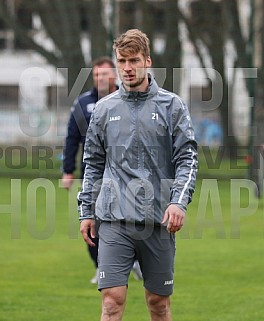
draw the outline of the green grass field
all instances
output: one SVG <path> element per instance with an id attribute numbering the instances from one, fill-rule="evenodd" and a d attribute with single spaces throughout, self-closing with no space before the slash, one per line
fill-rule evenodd
<path id="1" fill-rule="evenodd" d="M 32 177 L 12 179 L 1 176 L 0 193 L 0 321 L 59 321 L 100 320 L 100 295 L 95 286 L 89 283 L 89 279 L 93 276 L 94 270 L 83 242 L 78 231 L 78 222 L 75 207 L 75 197 L 78 186 L 69 194 L 59 186 L 58 177 L 46 174 L 44 179 Z M 247 189 L 250 183 L 244 179 L 244 173 L 239 169 L 239 178 L 232 179 L 232 172 L 229 179 L 203 178 L 200 174 L 194 199 L 188 210 L 188 218 L 184 228 L 177 236 L 177 257 L 175 267 L 175 289 L 172 298 L 172 308 L 173 320 L 188 321 L 262 321 L 264 313 L 263 299 L 264 295 L 264 215 L 263 200 L 255 199 L 252 190 Z M 144 290 L 141 283 L 130 277 L 127 304 L 123 321 L 145 321 L 149 320 L 144 300 Z M 201 172 L 205 171 L 205 162 L 201 160 Z M 226 174 L 227 163 L 221 173 Z"/>

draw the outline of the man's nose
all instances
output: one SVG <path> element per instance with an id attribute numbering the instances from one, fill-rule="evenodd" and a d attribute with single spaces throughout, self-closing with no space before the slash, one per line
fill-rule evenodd
<path id="1" fill-rule="evenodd" d="M 126 61 L 124 66 L 124 70 L 126 71 L 131 70 L 131 63 L 128 61 Z"/>

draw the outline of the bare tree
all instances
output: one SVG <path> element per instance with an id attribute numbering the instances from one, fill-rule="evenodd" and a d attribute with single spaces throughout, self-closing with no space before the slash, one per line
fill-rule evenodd
<path id="1" fill-rule="evenodd" d="M 20 24 L 15 15 L 11 15 L 4 4 L 4 2 L 0 2 L 0 19 L 4 22 L 6 26 L 14 31 L 15 37 L 29 49 L 36 51 L 41 55 L 51 64 L 58 68 L 68 68 L 68 88 L 71 89 L 77 78 L 82 68 L 86 67 L 86 65 L 81 45 L 83 32 L 82 27 L 82 18 L 86 20 L 90 27 L 90 35 L 92 51 L 92 58 L 101 55 L 105 55 L 107 51 L 106 45 L 107 41 L 107 32 L 102 23 L 102 8 L 101 1 L 92 0 L 88 2 L 84 0 L 67 1 L 63 0 L 23 0 L 17 2 L 17 6 L 22 6 L 35 13 L 40 17 L 45 32 L 53 44 L 53 49 L 48 49 L 42 44 L 37 41 L 31 31 L 25 28 Z"/>
<path id="2" fill-rule="evenodd" d="M 228 16 L 230 37 L 232 38 L 237 52 L 237 65 L 242 68 L 257 68 L 257 77 L 254 82 L 254 78 L 247 78 L 246 84 L 249 97 L 254 97 L 254 103 L 251 107 L 251 116 L 249 128 L 249 153 L 253 158 L 253 162 L 250 167 L 249 175 L 254 181 L 258 181 L 258 170 L 260 166 L 260 153 L 264 154 L 262 149 L 261 151 L 259 146 L 263 146 L 264 142 L 264 126 L 263 128 L 264 116 L 264 62 L 264 0 L 249 0 L 250 16 L 247 32 L 242 32 L 241 18 L 239 12 L 239 6 L 240 4 L 238 0 L 223 0 L 227 15 Z"/>
<path id="3" fill-rule="evenodd" d="M 234 133 L 232 118 L 232 105 L 228 96 L 228 81 L 226 77 L 225 52 L 225 45 L 227 37 L 226 21 L 226 17 L 222 2 L 217 2 L 210 0 L 199 0 L 190 3 L 190 9 L 191 15 L 187 18 L 181 11 L 181 17 L 185 23 L 189 32 L 190 41 L 192 41 L 200 59 L 202 66 L 205 67 L 204 59 L 198 45 L 198 41 L 201 41 L 208 51 L 214 71 L 221 75 L 221 80 L 219 77 L 215 77 L 212 81 L 214 84 L 214 88 L 218 87 L 222 95 L 222 98 L 218 108 L 220 113 L 223 132 L 223 141 L 227 155 L 234 157 L 236 156 L 236 150 L 238 143 Z M 210 80 L 208 84 L 209 89 L 212 85 Z"/>
<path id="4" fill-rule="evenodd" d="M 253 111 L 252 116 L 252 125 L 253 130 L 251 131 L 252 139 L 250 140 L 251 144 L 251 150 L 253 158 L 253 165 L 250 172 L 252 179 L 257 182 L 260 189 L 259 192 L 263 194 L 263 171 L 264 169 L 260 167 L 263 166 L 264 148 L 264 127 L 263 125 L 264 119 L 264 53 L 264 0 L 254 0 L 253 19 L 256 23 L 254 25 L 255 53 L 253 50 L 254 58 L 254 64 L 257 69 L 257 78 L 255 82 L 254 93 L 255 98 L 255 102 Z"/>

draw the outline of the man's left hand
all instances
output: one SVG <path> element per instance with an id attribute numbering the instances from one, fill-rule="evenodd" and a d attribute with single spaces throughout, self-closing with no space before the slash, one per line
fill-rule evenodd
<path id="1" fill-rule="evenodd" d="M 162 224 L 168 223 L 167 225 L 167 229 L 169 231 L 167 232 L 174 233 L 180 230 L 182 227 L 184 223 L 185 217 L 185 212 L 179 208 L 176 204 L 170 204 L 166 210 L 163 219 Z"/>

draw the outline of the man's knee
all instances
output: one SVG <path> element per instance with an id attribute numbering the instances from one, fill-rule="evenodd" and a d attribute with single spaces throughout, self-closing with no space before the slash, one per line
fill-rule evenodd
<path id="1" fill-rule="evenodd" d="M 149 311 L 154 315 L 165 316 L 169 314 L 170 314 L 170 297 L 168 296 L 162 296 L 147 292 L 146 297 L 146 299 Z"/>
<path id="2" fill-rule="evenodd" d="M 109 288 L 111 289 L 106 289 L 102 290 L 102 300 L 103 314 L 109 316 L 117 315 L 121 313 L 122 313 L 123 310 L 125 305 L 126 295 L 125 291 L 123 289 L 119 291 L 115 288 Z"/>

